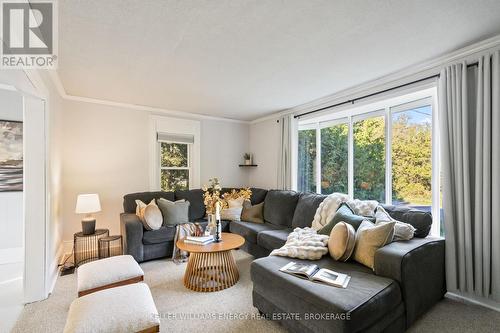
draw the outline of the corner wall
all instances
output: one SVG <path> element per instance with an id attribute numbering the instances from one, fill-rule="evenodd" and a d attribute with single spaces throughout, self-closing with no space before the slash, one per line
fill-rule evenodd
<path id="1" fill-rule="evenodd" d="M 274 118 L 250 124 L 249 141 L 250 151 L 253 155 L 253 162 L 259 166 L 253 168 L 249 168 L 249 182 L 251 186 L 269 189 L 275 189 L 277 186 L 277 179 L 279 148 L 279 125 L 277 122 L 277 118 Z"/>

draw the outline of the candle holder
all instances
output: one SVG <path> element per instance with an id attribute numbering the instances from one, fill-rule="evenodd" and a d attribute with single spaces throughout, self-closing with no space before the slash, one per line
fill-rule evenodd
<path id="1" fill-rule="evenodd" d="M 217 243 L 221 242 L 222 241 L 221 234 L 221 223 L 220 219 L 217 219 L 216 222 L 216 228 L 214 238 L 214 242 Z"/>

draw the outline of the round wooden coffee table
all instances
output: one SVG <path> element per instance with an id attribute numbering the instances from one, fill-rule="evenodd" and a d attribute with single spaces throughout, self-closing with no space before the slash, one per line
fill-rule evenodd
<path id="1" fill-rule="evenodd" d="M 212 243 L 205 245 L 199 245 L 184 243 L 183 239 L 178 240 L 177 247 L 181 250 L 189 252 L 190 254 L 184 277 L 184 283 L 185 287 L 194 291 L 203 292 L 208 292 L 219 291 L 233 286 L 239 280 L 239 273 L 233 256 L 231 250 L 241 247 L 245 242 L 244 238 L 236 234 L 226 233 L 222 233 L 222 241 L 219 243 Z"/>

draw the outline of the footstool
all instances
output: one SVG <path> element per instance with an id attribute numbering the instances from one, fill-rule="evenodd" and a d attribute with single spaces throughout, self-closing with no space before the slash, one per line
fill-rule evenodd
<path id="1" fill-rule="evenodd" d="M 131 255 L 121 255 L 90 262 L 79 267 L 77 271 L 77 283 L 78 297 L 80 297 L 94 292 L 106 289 L 138 282 L 143 281 L 144 277 L 144 273 L 143 271 Z"/>
<path id="2" fill-rule="evenodd" d="M 99 291 L 76 299 L 72 303 L 69 310 L 64 332 L 69 333 L 108 332 L 112 333 L 133 332 L 150 333 L 159 332 L 160 319 L 149 288 L 145 283 L 137 283 Z"/>

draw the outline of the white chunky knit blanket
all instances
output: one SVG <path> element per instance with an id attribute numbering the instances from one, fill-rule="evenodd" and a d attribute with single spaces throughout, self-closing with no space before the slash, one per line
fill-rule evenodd
<path id="1" fill-rule="evenodd" d="M 270 255 L 283 256 L 294 258 L 314 260 L 318 260 L 329 251 L 327 246 L 329 237 L 330 236 L 317 234 L 315 229 L 305 227 L 307 228 L 296 228 L 288 235 L 287 240 L 284 246 L 278 249 L 272 251 Z"/>
<path id="2" fill-rule="evenodd" d="M 358 200 L 360 199 L 349 200 L 348 195 L 341 193 L 333 193 L 328 195 L 318 207 L 312 222 L 312 228 L 317 231 L 330 222 L 333 218 L 340 205 L 345 202 L 353 211 L 356 215 L 367 216 L 374 216 L 376 208 L 380 204 L 374 200 Z"/>
<path id="3" fill-rule="evenodd" d="M 347 202 L 349 199 L 348 195 L 341 193 L 333 193 L 328 195 L 318 207 L 315 214 L 314 218 L 312 222 L 312 228 L 317 231 L 331 221 L 336 212 L 339 207 L 343 202 Z"/>

